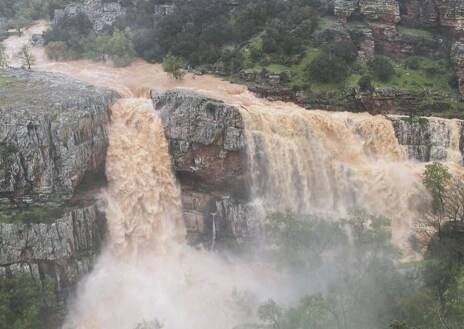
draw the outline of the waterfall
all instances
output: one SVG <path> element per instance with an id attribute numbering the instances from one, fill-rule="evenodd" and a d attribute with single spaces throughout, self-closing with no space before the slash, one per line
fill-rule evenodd
<path id="1" fill-rule="evenodd" d="M 393 236 L 397 244 L 407 250 L 407 241 L 419 209 L 423 203 L 422 197 L 426 192 L 421 182 L 424 164 L 413 160 L 409 152 L 406 139 L 397 138 L 394 125 L 391 120 L 383 116 L 375 116 L 365 113 L 360 114 L 343 112 L 308 111 L 293 105 L 282 103 L 253 102 L 240 107 L 247 134 L 249 164 L 252 181 L 252 196 L 254 205 L 258 204 L 268 211 L 284 211 L 288 209 L 298 214 L 323 213 L 338 217 L 343 216 L 352 208 L 363 208 L 372 213 L 386 216 L 392 219 Z M 433 154 L 432 160 L 448 161 L 453 170 L 463 171 L 460 166 L 462 158 L 459 148 L 460 128 L 459 123 L 454 120 L 431 119 L 428 124 L 428 138 L 441 146 Z M 398 119 L 401 128 L 405 131 L 407 122 Z M 446 156 L 437 156 L 441 152 Z"/>
<path id="2" fill-rule="evenodd" d="M 199 328 L 211 329 L 220 328 L 230 328 L 250 320 L 250 316 L 233 298 L 233 291 L 251 291 L 261 299 L 268 298 L 269 292 L 277 289 L 272 276 L 263 277 L 261 273 L 245 263 L 227 261 L 212 253 L 189 247 L 185 241 L 185 230 L 181 210 L 180 194 L 171 167 L 171 161 L 162 125 L 150 102 L 145 99 L 122 99 L 112 109 L 112 122 L 109 128 L 109 145 L 106 170 L 109 185 L 103 196 L 106 202 L 106 214 L 110 236 L 108 246 L 103 252 L 91 274 L 79 286 L 77 299 L 68 316 L 64 328 L 81 329 L 134 329 L 139 322 L 157 319 L 166 329 Z"/>

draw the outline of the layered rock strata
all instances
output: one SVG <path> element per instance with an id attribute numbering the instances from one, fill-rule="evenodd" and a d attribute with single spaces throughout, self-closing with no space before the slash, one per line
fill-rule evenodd
<path id="1" fill-rule="evenodd" d="M 42 200 L 58 202 L 67 200 L 73 195 L 76 188 L 86 177 L 103 173 L 107 144 L 106 126 L 109 119 L 109 109 L 116 96 L 115 92 L 72 80 L 61 75 L 10 69 L 0 70 L 1 87 L 0 92 L 0 123 L 1 127 L 0 132 L 0 196 L 18 202 L 28 202 Z"/>
<path id="2" fill-rule="evenodd" d="M 244 125 L 239 110 L 220 101 L 212 99 L 186 91 L 170 91 L 160 95 L 152 91 L 152 97 L 155 110 L 159 111 L 165 128 L 165 133 L 169 143 L 174 169 L 182 190 L 182 200 L 186 225 L 191 241 L 208 245 L 214 243 L 213 238 L 221 239 L 232 238 L 247 238 L 246 211 L 245 203 L 248 199 L 247 164 L 246 147 Z"/>

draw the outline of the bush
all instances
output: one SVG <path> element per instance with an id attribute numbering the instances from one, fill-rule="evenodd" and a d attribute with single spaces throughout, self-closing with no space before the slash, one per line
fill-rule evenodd
<path id="1" fill-rule="evenodd" d="M 164 57 L 162 62 L 162 66 L 165 72 L 169 74 L 177 80 L 182 79 L 185 74 L 185 70 L 184 69 L 185 65 L 185 61 L 182 57 L 173 55 L 169 53 L 169 54 Z"/>
<path id="2" fill-rule="evenodd" d="M 47 56 L 48 59 L 53 60 L 59 61 L 60 60 L 68 60 L 69 58 L 69 49 L 66 43 L 62 41 L 56 41 L 54 42 L 50 42 L 45 48 L 45 52 Z"/>
<path id="3" fill-rule="evenodd" d="M 106 52 L 112 57 L 114 67 L 122 67 L 129 66 L 136 54 L 132 40 L 132 34 L 129 28 L 126 28 L 123 32 L 116 28 L 113 33 L 112 37 L 107 40 L 106 48 Z"/>
<path id="4" fill-rule="evenodd" d="M 367 91 L 372 90 L 371 77 L 367 75 L 364 75 L 359 79 L 358 84 L 362 92 L 363 91 Z"/>
<path id="5" fill-rule="evenodd" d="M 307 70 L 309 74 L 311 80 L 321 83 L 339 82 L 343 80 L 347 77 L 348 73 L 348 66 L 346 62 L 338 57 L 334 56 L 327 58 L 327 54 L 322 54 L 318 56 L 308 65 Z"/>
<path id="6" fill-rule="evenodd" d="M 458 76 L 454 73 L 450 75 L 448 79 L 448 85 L 452 88 L 458 88 L 459 86 L 459 80 Z"/>
<path id="7" fill-rule="evenodd" d="M 369 60 L 367 64 L 371 72 L 381 81 L 385 82 L 389 80 L 395 73 L 395 70 L 393 66 L 390 62 L 389 59 L 383 56 L 375 56 Z"/>
<path id="8" fill-rule="evenodd" d="M 355 61 L 357 57 L 358 53 L 357 47 L 356 46 L 353 42 L 349 41 L 341 41 L 330 44 L 326 50 L 333 56 L 334 55 L 344 60 L 348 63 L 351 63 Z"/>
<path id="9" fill-rule="evenodd" d="M 413 56 L 405 59 L 405 63 L 408 68 L 412 70 L 418 70 L 420 67 L 420 62 L 418 57 Z"/>
<path id="10" fill-rule="evenodd" d="M 44 313 L 48 305 L 50 305 L 55 297 L 55 281 L 45 280 L 42 287 L 26 273 L 18 276 L 10 278 L 10 277 L 0 278 L 0 328 L 4 329 L 35 328 L 38 322 L 39 315 Z"/>

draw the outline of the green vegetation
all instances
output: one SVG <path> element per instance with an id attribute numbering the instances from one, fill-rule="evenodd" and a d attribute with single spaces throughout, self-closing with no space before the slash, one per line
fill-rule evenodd
<path id="1" fill-rule="evenodd" d="M 0 212 L 0 223 L 48 223 L 52 222 L 61 217 L 64 213 L 63 207 L 51 206 L 35 205 L 17 209 L 5 209 Z"/>
<path id="2" fill-rule="evenodd" d="M 388 58 L 381 56 L 374 56 L 368 61 L 367 65 L 369 69 L 381 82 L 388 82 L 395 72 L 395 70 L 393 66 L 388 59 Z"/>
<path id="3" fill-rule="evenodd" d="M 176 9 L 172 13 L 156 17 L 152 14 L 154 5 L 170 3 L 164 0 L 148 0 L 144 1 L 123 1 L 127 14 L 116 21 L 113 27 L 108 27 L 98 33 L 92 31 L 92 25 L 84 13 L 69 17 L 45 35 L 47 56 L 55 60 L 66 60 L 84 57 L 99 61 L 112 60 L 115 66 L 125 66 L 130 64 L 135 55 L 151 62 L 161 62 L 170 55 L 183 59 L 186 68 L 232 76 L 238 75 L 242 70 L 262 73 L 256 83 L 289 88 L 302 92 L 309 102 L 319 99 L 318 93 L 332 93 L 336 104 L 343 108 L 346 102 L 343 98 L 345 87 L 358 87 L 365 92 L 370 92 L 377 88 L 393 87 L 418 92 L 430 90 L 442 93 L 447 108 L 434 112 L 446 116 L 462 116 L 462 106 L 452 103 L 451 96 L 456 92 L 458 80 L 448 57 L 440 59 L 429 57 L 423 48 L 437 40 L 437 36 L 428 31 L 399 26 L 400 35 L 407 39 L 412 38 L 417 44 L 416 54 L 426 54 L 403 59 L 395 59 L 376 55 L 366 63 L 355 61 L 360 46 L 349 41 L 325 36 L 324 31 L 338 21 L 321 1 L 284 0 L 244 0 L 232 7 L 226 1 L 190 0 L 175 0 Z M 67 0 L 49 0 L 40 5 L 32 5 L 35 0 L 21 0 L 22 7 L 43 8 L 30 10 L 27 17 L 44 17 L 47 8 L 57 8 L 67 4 Z M 347 23 L 347 28 L 354 33 L 366 29 L 366 24 L 361 20 L 355 19 Z M 9 16 L 14 17 L 17 6 L 8 0 Z M 426 108 L 434 110 L 435 100 L 427 101 Z M 277 74 L 281 79 L 275 80 Z"/>
<path id="4" fill-rule="evenodd" d="M 464 265 L 464 239 L 462 219 L 447 222 L 445 232 L 440 240 L 435 232 L 426 244 L 425 261 L 404 263 L 398 262 L 399 252 L 392 243 L 390 222 L 387 218 L 370 214 L 363 210 L 359 209 L 351 212 L 347 218 L 339 221 L 327 218 L 323 219 L 314 216 L 301 218 L 289 213 L 277 213 L 269 216 L 265 231 L 270 243 L 269 255 L 279 269 L 291 273 L 295 284 L 303 292 L 311 287 L 318 286 L 320 291 L 303 295 L 298 304 L 291 306 L 282 305 L 271 299 L 262 302 L 257 309 L 262 328 L 296 329 L 300 328 L 333 329 L 358 328 L 423 329 L 459 329 L 463 319 Z M 445 193 L 444 186 L 452 186 L 447 183 L 451 179 L 442 165 L 432 164 L 424 172 L 424 185 L 434 193 Z M 327 285 L 321 288 L 317 282 L 322 274 Z M 407 278 L 410 273 L 419 273 L 416 279 Z M 452 203 L 463 207 L 463 199 Z"/>
<path id="5" fill-rule="evenodd" d="M 8 83 L 8 79 L 3 77 L 0 77 L 0 86 L 2 86 Z"/>
<path id="6" fill-rule="evenodd" d="M 171 54 L 167 54 L 163 59 L 162 66 L 165 72 L 169 73 L 169 74 L 177 80 L 183 78 L 186 73 L 185 70 L 185 61 L 182 57 L 178 56 L 175 56 Z"/>
<path id="7" fill-rule="evenodd" d="M 36 64 L 36 59 L 34 55 L 32 53 L 29 46 L 30 45 L 24 44 L 21 48 L 15 55 L 21 62 L 24 68 L 30 69 L 32 65 Z"/>
<path id="8" fill-rule="evenodd" d="M 403 26 L 399 26 L 399 30 L 400 34 L 401 34 L 408 37 L 417 38 L 421 39 L 432 40 L 434 39 L 434 35 L 431 33 L 425 30 L 421 29 L 417 29 Z"/>
<path id="9" fill-rule="evenodd" d="M 5 47 L 1 42 L 0 45 L 0 67 L 6 67 L 8 65 L 7 61 L 7 57 L 5 51 Z"/>
<path id="10" fill-rule="evenodd" d="M 40 283 L 31 278 L 30 273 L 25 273 L 21 275 L 13 277 L 4 277 L 0 278 L 0 327 L 3 329 L 33 329 L 39 326 L 38 320 L 41 314 L 44 314 L 52 303 L 55 297 L 55 282 L 48 278 Z"/>
<path id="11" fill-rule="evenodd" d="M 92 25 L 86 14 L 80 13 L 78 15 L 62 21 L 52 29 L 45 33 L 46 53 L 50 59 L 59 60 L 77 59 L 84 57 L 104 61 L 108 58 L 111 59 L 115 67 L 122 67 L 130 65 L 136 55 L 134 47 L 132 30 L 129 27 L 122 30 L 115 28 L 110 32 L 103 32 L 97 33 L 92 30 Z"/>

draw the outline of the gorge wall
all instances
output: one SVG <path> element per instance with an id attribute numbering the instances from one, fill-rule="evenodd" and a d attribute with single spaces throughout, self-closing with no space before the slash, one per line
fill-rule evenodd
<path id="1" fill-rule="evenodd" d="M 403 215 L 413 216 L 413 204 L 420 202 L 417 197 L 422 192 L 420 180 L 421 162 L 442 161 L 461 167 L 464 144 L 463 121 L 432 118 L 416 119 L 394 116 L 373 116 L 366 114 L 335 113 L 315 111 L 304 111 L 291 104 L 259 102 L 236 107 L 189 92 L 177 90 L 161 94 L 151 92 L 155 110 L 160 111 L 176 174 L 181 186 L 185 221 L 191 240 L 209 247 L 213 239 L 246 241 L 258 231 L 257 218 L 263 211 L 291 209 L 296 212 L 320 211 L 331 212 L 335 209 L 343 213 L 351 207 L 372 206 L 372 211 L 383 211 L 385 216 L 398 211 L 398 199 L 403 205 Z M 381 205 L 370 197 L 375 194 L 383 195 Z M 256 196 L 260 197 L 258 208 L 248 203 L 257 201 Z M 404 183 L 404 174 L 408 177 L 408 183 Z"/>
<path id="2" fill-rule="evenodd" d="M 265 211 L 282 210 L 284 206 L 298 212 L 316 211 L 328 212 L 336 208 L 339 215 L 352 206 L 364 205 L 386 213 L 401 210 L 406 214 L 412 206 L 421 202 L 415 197 L 420 189 L 421 162 L 445 160 L 460 171 L 464 148 L 464 125 L 462 121 L 433 118 L 416 118 L 316 111 L 305 111 L 292 104 L 259 100 L 250 95 L 237 95 L 237 104 L 233 106 L 189 91 L 173 90 L 164 93 L 150 92 L 154 111 L 159 113 L 168 143 L 174 173 L 180 186 L 183 215 L 189 242 L 207 249 L 233 248 L 252 240 L 259 234 L 260 221 Z M 58 284 L 62 306 L 70 288 L 92 267 L 106 235 L 106 219 L 98 204 L 98 193 L 106 181 L 104 173 L 108 142 L 107 131 L 110 120 L 110 109 L 118 96 L 114 92 L 71 80 L 61 75 L 5 69 L 0 71 L 0 110 L 2 114 L 0 136 L 1 163 L 0 170 L 1 203 L 0 222 L 0 276 L 8 276 L 26 273 L 37 279 L 53 278 Z M 382 210 L 372 195 L 383 195 L 378 199 L 388 206 Z M 400 199 L 401 207 L 394 205 Z"/>
<path id="3" fill-rule="evenodd" d="M 191 92 L 181 91 L 173 91 L 160 94 L 152 91 L 152 98 L 155 110 L 160 111 L 173 162 L 174 169 L 181 187 L 181 194 L 184 210 L 184 217 L 191 241 L 201 242 L 207 245 L 212 243 L 213 226 L 218 239 L 248 238 L 247 216 L 245 204 L 249 198 L 249 194 L 245 131 L 243 121 L 238 109 L 227 105 L 220 101 L 208 98 Z"/>
<path id="4" fill-rule="evenodd" d="M 64 310 L 64 303 L 69 293 L 75 285 L 92 267 L 106 236 L 106 224 L 105 217 L 99 206 L 97 197 L 99 187 L 105 184 L 104 171 L 107 145 L 107 127 L 110 107 L 117 97 L 116 93 L 108 89 L 99 88 L 67 78 L 62 75 L 1 68 L 0 76 L 0 277 L 25 274 L 40 282 L 51 278 L 57 285 L 56 305 L 58 317 Z"/>

